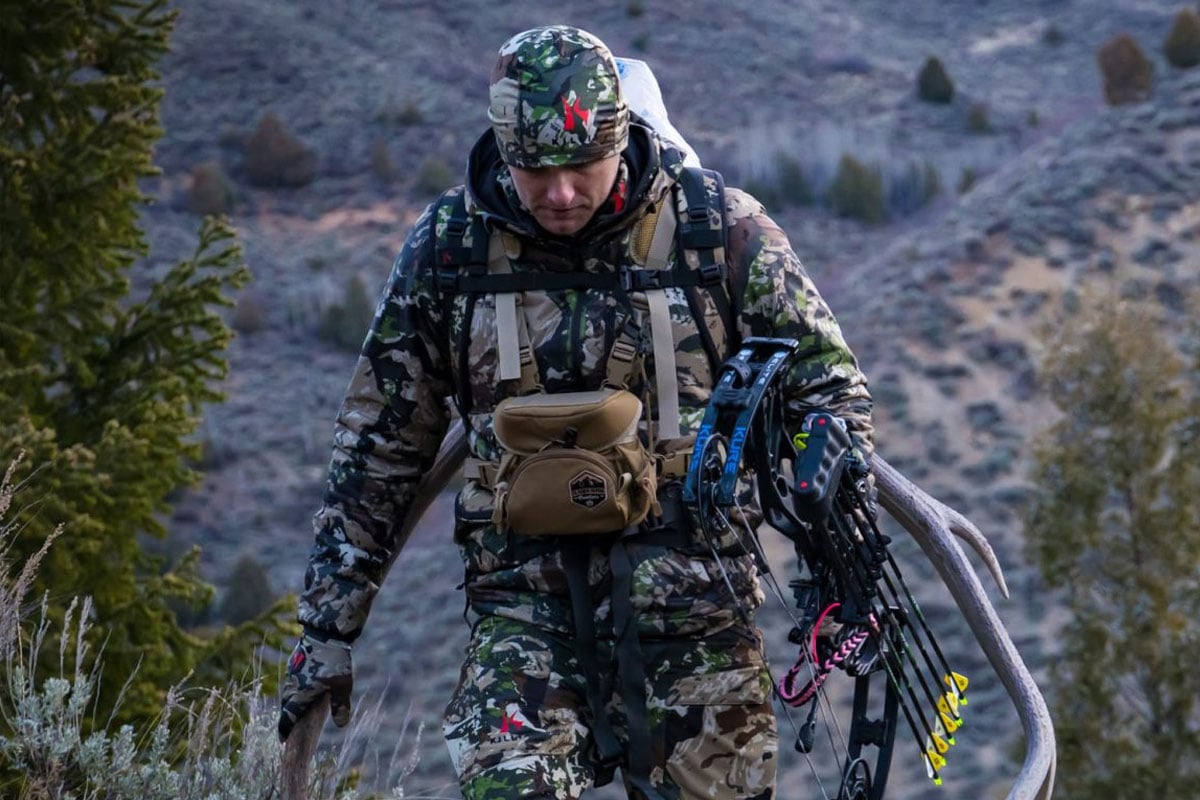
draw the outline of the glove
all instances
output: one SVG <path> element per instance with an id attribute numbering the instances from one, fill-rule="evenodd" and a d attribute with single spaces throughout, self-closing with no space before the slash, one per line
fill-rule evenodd
<path id="1" fill-rule="evenodd" d="M 350 721 L 350 703 L 353 684 L 353 673 L 350 644 L 334 638 L 327 638 L 313 631 L 304 631 L 289 660 L 286 677 L 281 694 L 281 711 L 278 727 L 280 741 L 285 741 L 296 723 L 328 692 L 330 699 L 330 715 L 337 726 L 343 727 Z"/>

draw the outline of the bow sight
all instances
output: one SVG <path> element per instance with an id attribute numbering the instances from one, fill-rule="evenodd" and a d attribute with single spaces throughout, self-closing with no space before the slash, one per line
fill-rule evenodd
<path id="1" fill-rule="evenodd" d="M 738 477 L 752 475 L 765 521 L 794 543 L 799 576 L 790 582 L 797 610 L 789 640 L 801 648 L 797 662 L 775 686 L 779 699 L 789 707 L 808 708 L 807 719 L 797 728 L 796 749 L 812 759 L 818 714 L 830 732 L 829 743 L 841 763 L 836 796 L 821 788 L 823 797 L 844 800 L 881 800 L 892 759 L 899 710 L 919 747 L 928 777 L 937 785 L 956 731 L 961 725 L 967 679 L 949 667 L 876 522 L 869 469 L 841 419 L 823 410 L 810 410 L 795 431 L 800 412 L 788 408 L 784 380 L 799 343 L 789 339 L 747 338 L 737 353 L 724 364 L 698 432 L 683 497 L 695 523 L 715 550 L 716 538 L 734 536 L 748 552 L 755 552 L 764 575 L 770 576 L 765 556 L 753 531 L 737 531 L 729 512 L 739 504 Z M 854 680 L 847 734 L 838 742 L 845 712 L 840 713 L 826 683 L 836 668 Z"/>

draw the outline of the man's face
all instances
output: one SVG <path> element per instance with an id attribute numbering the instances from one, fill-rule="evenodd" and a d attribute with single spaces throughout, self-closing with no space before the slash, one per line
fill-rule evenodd
<path id="1" fill-rule="evenodd" d="M 532 168 L 509 167 L 515 190 L 522 203 L 542 228 L 551 233 L 565 236 L 575 234 L 583 228 L 610 195 L 619 167 L 620 155 L 616 154 L 605 158 L 574 165 Z"/>

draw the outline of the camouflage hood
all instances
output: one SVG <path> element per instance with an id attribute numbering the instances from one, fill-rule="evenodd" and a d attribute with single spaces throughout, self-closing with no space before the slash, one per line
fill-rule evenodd
<path id="1" fill-rule="evenodd" d="M 683 155 L 677 148 L 662 140 L 636 116 L 630 126 L 628 145 L 622 154 L 622 167 L 618 180 L 626 180 L 624 207 L 618 210 L 613 203 L 606 203 L 580 232 L 571 237 L 561 237 L 545 232 L 522 206 L 512 186 L 508 167 L 504 162 L 492 131 L 484 132 L 469 155 L 466 186 L 469 210 L 481 212 L 491 223 L 500 225 L 523 237 L 538 239 L 554 247 L 602 238 L 629 226 L 643 215 L 649 203 L 661 201 L 675 181 L 683 165 Z"/>

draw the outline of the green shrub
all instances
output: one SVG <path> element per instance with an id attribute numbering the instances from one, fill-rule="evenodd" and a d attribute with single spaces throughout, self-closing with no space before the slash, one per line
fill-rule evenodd
<path id="1" fill-rule="evenodd" d="M 266 321 L 266 313 L 262 301 L 255 292 L 244 292 L 237 299 L 232 316 L 231 325 L 235 331 L 241 334 L 252 334 L 264 329 Z"/>
<path id="2" fill-rule="evenodd" d="M 1103 77 L 1105 97 L 1108 103 L 1113 106 L 1143 102 L 1153 93 L 1154 75 L 1153 66 L 1135 40 L 1129 34 L 1119 34 L 1098 48 L 1097 59 Z"/>
<path id="3" fill-rule="evenodd" d="M 338 302 L 326 308 L 322 314 L 318 332 L 320 338 L 348 351 L 357 352 L 361 349 L 366 331 L 374 311 L 374 304 L 361 277 L 355 274 L 346 285 L 342 299 Z"/>
<path id="4" fill-rule="evenodd" d="M 917 81 L 919 98 L 926 102 L 941 104 L 948 104 L 952 102 L 954 94 L 954 85 L 947 73 L 941 61 L 936 57 L 931 56 L 927 59 L 919 73 Z"/>
<path id="5" fill-rule="evenodd" d="M 244 157 L 244 164 L 247 176 L 252 185 L 263 187 L 297 187 L 306 185 L 312 181 L 315 173 L 315 157 L 313 152 L 300 141 L 288 133 L 276 115 L 269 113 L 264 116 L 247 142 Z"/>
<path id="6" fill-rule="evenodd" d="M 759 178 L 752 178 L 746 181 L 746 190 L 769 209 L 811 205 L 814 201 L 814 194 L 799 161 L 790 155 L 777 153 L 773 173 Z"/>
<path id="7" fill-rule="evenodd" d="M 415 101 L 409 100 L 399 107 L 389 107 L 379 112 L 378 117 L 379 121 L 405 127 L 422 124 L 425 120 L 424 112 Z"/>
<path id="8" fill-rule="evenodd" d="M 218 215 L 228 213 L 233 204 L 234 198 L 233 186 L 219 164 L 213 160 L 195 166 L 190 173 L 191 182 L 188 194 L 188 206 L 195 213 L 203 215 Z"/>
<path id="9" fill-rule="evenodd" d="M 990 116 L 988 106 L 983 103 L 973 103 L 968 110 L 966 122 L 967 128 L 969 132 L 979 134 L 989 133 L 992 129 L 990 121 Z"/>
<path id="10" fill-rule="evenodd" d="M 435 156 L 429 156 L 423 160 L 419 167 L 415 180 L 414 188 L 422 194 L 438 194 L 456 183 L 456 174 L 442 158 Z"/>
<path id="11" fill-rule="evenodd" d="M 1163 52 L 1168 62 L 1174 66 L 1185 69 L 1200 65 L 1200 20 L 1191 10 L 1185 9 L 1179 12 L 1169 33 L 1163 43 Z"/>
<path id="12" fill-rule="evenodd" d="M 370 150 L 370 164 L 372 174 L 386 184 L 390 184 L 397 178 L 398 174 L 388 148 L 386 141 L 382 139 L 377 139 L 372 142 Z"/>
<path id="13" fill-rule="evenodd" d="M 228 624 L 237 625 L 254 619 L 270 608 L 274 601 L 274 594 L 265 568 L 253 557 L 246 555 L 238 560 L 229 578 L 229 586 L 220 606 L 220 615 Z"/>
<path id="14" fill-rule="evenodd" d="M 965 194 L 971 190 L 978 180 L 978 175 L 975 169 L 971 167 L 964 167 L 961 172 L 957 187 L 957 191 L 959 195 Z"/>
<path id="15" fill-rule="evenodd" d="M 213 687 L 201 684 L 175 685 L 165 692 L 153 719 L 143 726 L 119 725 L 99 707 L 101 663 L 107 653 L 91 651 L 88 641 L 106 638 L 107 620 L 89 598 L 70 601 L 64 611 L 50 607 L 66 598 L 48 594 L 38 614 L 34 583 L 45 557 L 67 537 L 55 542 L 61 527 L 23 561 L 10 561 L 13 541 L 21 531 L 20 510 L 11 506 L 16 490 L 14 463 L 0 478 L 0 676 L 0 796 L 7 798 L 86 798 L 110 800 L 208 800 L 212 798 L 278 798 L 285 755 L 277 734 L 278 699 L 259 671 L 247 680 Z M 346 800 L 405 796 L 402 786 L 414 769 L 421 736 L 403 737 L 392 749 L 375 752 L 375 763 L 384 765 L 370 781 L 361 780 L 362 767 L 355 758 L 371 757 L 371 743 L 377 740 L 382 719 L 377 702 L 375 709 L 357 713 L 339 744 L 307 763 L 310 797 Z M 30 669 L 37 662 L 54 663 L 48 675 Z M 117 674 L 104 682 L 121 686 L 123 677 Z M 79 528 L 79 521 L 68 521 L 65 529 Z"/>
<path id="16" fill-rule="evenodd" d="M 830 209 L 838 216 L 857 219 L 873 224 L 881 222 L 885 219 L 884 197 L 882 177 L 878 169 L 869 168 L 847 153 L 842 156 L 834 179 L 826 193 L 826 201 Z"/>
<path id="17" fill-rule="evenodd" d="M 788 205 L 795 206 L 811 205 L 814 200 L 814 194 L 806 177 L 802 166 L 798 160 L 790 156 L 781 154 L 778 161 L 778 179 L 781 199 Z"/>
<path id="18" fill-rule="evenodd" d="M 903 216 L 914 212 L 926 206 L 935 197 L 941 193 L 941 176 L 935 165 L 930 160 L 920 163 L 913 161 L 901 170 L 890 172 L 884 182 L 884 192 L 886 196 L 885 216 Z"/>

